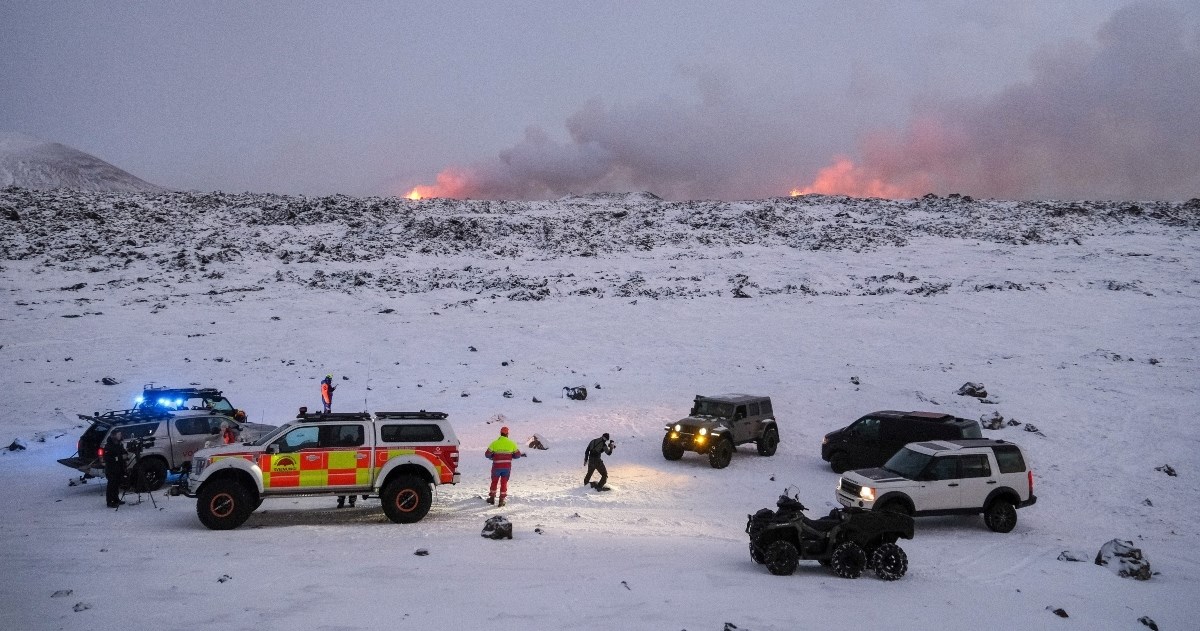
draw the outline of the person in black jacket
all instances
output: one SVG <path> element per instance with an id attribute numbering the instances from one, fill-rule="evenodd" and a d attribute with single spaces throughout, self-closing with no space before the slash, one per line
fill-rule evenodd
<path id="1" fill-rule="evenodd" d="M 615 446 L 614 442 L 609 439 L 609 433 L 604 433 L 601 437 L 591 440 L 585 450 L 585 462 L 587 469 L 584 481 L 584 485 L 590 485 L 597 490 L 604 490 L 607 479 L 607 471 L 602 459 L 603 454 L 611 455 Z M 594 472 L 600 473 L 599 481 L 595 483 L 589 482 Z"/>
<path id="2" fill-rule="evenodd" d="M 104 459 L 105 475 L 107 479 L 106 496 L 106 503 L 109 508 L 116 508 L 125 503 L 120 497 L 120 490 L 126 474 L 125 456 L 127 452 L 122 439 L 122 433 L 120 429 L 114 429 L 110 434 L 104 446 Z"/>

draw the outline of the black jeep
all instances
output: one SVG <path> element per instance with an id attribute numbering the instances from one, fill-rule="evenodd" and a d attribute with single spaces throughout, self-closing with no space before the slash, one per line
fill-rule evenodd
<path id="1" fill-rule="evenodd" d="M 764 564 L 773 575 L 792 575 L 800 559 L 814 560 L 833 569 L 834 573 L 843 578 L 857 578 L 865 568 L 873 568 L 879 578 L 890 581 L 901 578 L 907 571 L 907 556 L 896 542 L 899 538 L 912 539 L 914 531 L 913 519 L 904 514 L 843 508 L 833 509 L 826 518 L 810 519 L 802 513 L 806 508 L 794 495 L 786 491 L 778 498 L 776 510 L 765 508 L 748 517 L 745 533 L 749 534 L 751 558 L 757 563 Z"/>
<path id="2" fill-rule="evenodd" d="M 688 417 L 666 426 L 661 450 L 666 460 L 679 460 L 687 450 L 707 455 L 711 467 L 720 469 L 728 466 L 736 445 L 754 442 L 761 456 L 773 456 L 779 443 L 779 433 L 770 397 L 741 394 L 727 394 L 717 396 L 696 396 Z"/>

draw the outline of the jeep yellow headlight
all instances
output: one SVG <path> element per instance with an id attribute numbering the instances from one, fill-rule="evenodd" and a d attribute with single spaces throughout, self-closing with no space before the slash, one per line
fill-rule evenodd
<path id="1" fill-rule="evenodd" d="M 697 436 L 695 439 L 695 443 L 698 444 L 703 444 L 706 440 L 704 436 Z"/>
<path id="2" fill-rule="evenodd" d="M 870 487 L 864 487 L 866 486 L 860 488 L 859 495 L 860 498 L 867 501 L 875 501 L 875 489 Z"/>
<path id="3" fill-rule="evenodd" d="M 678 432 L 673 430 L 670 434 L 670 439 L 674 440 L 678 438 L 679 436 Z"/>

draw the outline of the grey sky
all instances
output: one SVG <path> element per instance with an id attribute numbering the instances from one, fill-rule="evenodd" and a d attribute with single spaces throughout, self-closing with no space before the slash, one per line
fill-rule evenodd
<path id="1" fill-rule="evenodd" d="M 1133 177 L 1125 188 L 1110 186 L 1119 164 L 1092 167 L 1095 176 L 1044 177 L 1024 188 L 930 167 L 966 153 L 988 169 L 999 130 L 975 130 L 1024 88 L 1047 91 L 1055 81 L 1040 59 L 1082 68 L 1105 55 L 1102 34 L 1128 2 L 1101 0 L 1050 2 L 443 2 L 55 2 L 0 0 L 0 130 L 18 131 L 88 151 L 158 185 L 186 189 L 299 193 L 400 194 L 419 184 L 431 184 L 448 166 L 471 181 L 462 190 L 476 197 L 551 197 L 570 191 L 640 188 L 668 197 L 748 198 L 781 195 L 808 184 L 841 155 L 878 177 L 895 177 L 936 190 L 959 185 L 984 195 L 1047 196 L 1095 192 L 1106 196 L 1181 197 L 1200 184 L 1189 163 L 1167 178 Z M 915 120 L 930 116 L 966 130 L 952 152 L 914 165 L 897 159 L 872 162 L 872 138 L 889 134 L 888 151 L 909 156 Z M 1126 7 L 1123 23 L 1181 25 L 1165 63 L 1192 59 L 1198 49 L 1194 3 L 1168 2 Z M 1169 128 L 1195 109 L 1166 97 L 1146 106 L 1160 112 L 1139 122 Z M 1138 90 L 1181 91 L 1196 69 L 1175 68 Z M 1052 132 L 1072 133 L 1073 118 L 1060 112 Z M 1064 146 L 1089 147 L 1087 139 L 1067 139 Z M 1171 151 L 1187 155 L 1189 137 Z"/>

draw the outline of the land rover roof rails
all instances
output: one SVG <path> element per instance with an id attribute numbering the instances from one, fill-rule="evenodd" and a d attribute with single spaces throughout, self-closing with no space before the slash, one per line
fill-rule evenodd
<path id="1" fill-rule="evenodd" d="M 400 419 L 444 419 L 448 417 L 448 414 L 444 412 L 430 412 L 425 410 L 421 410 L 416 412 L 376 412 L 375 416 L 379 419 L 395 420 Z"/>

